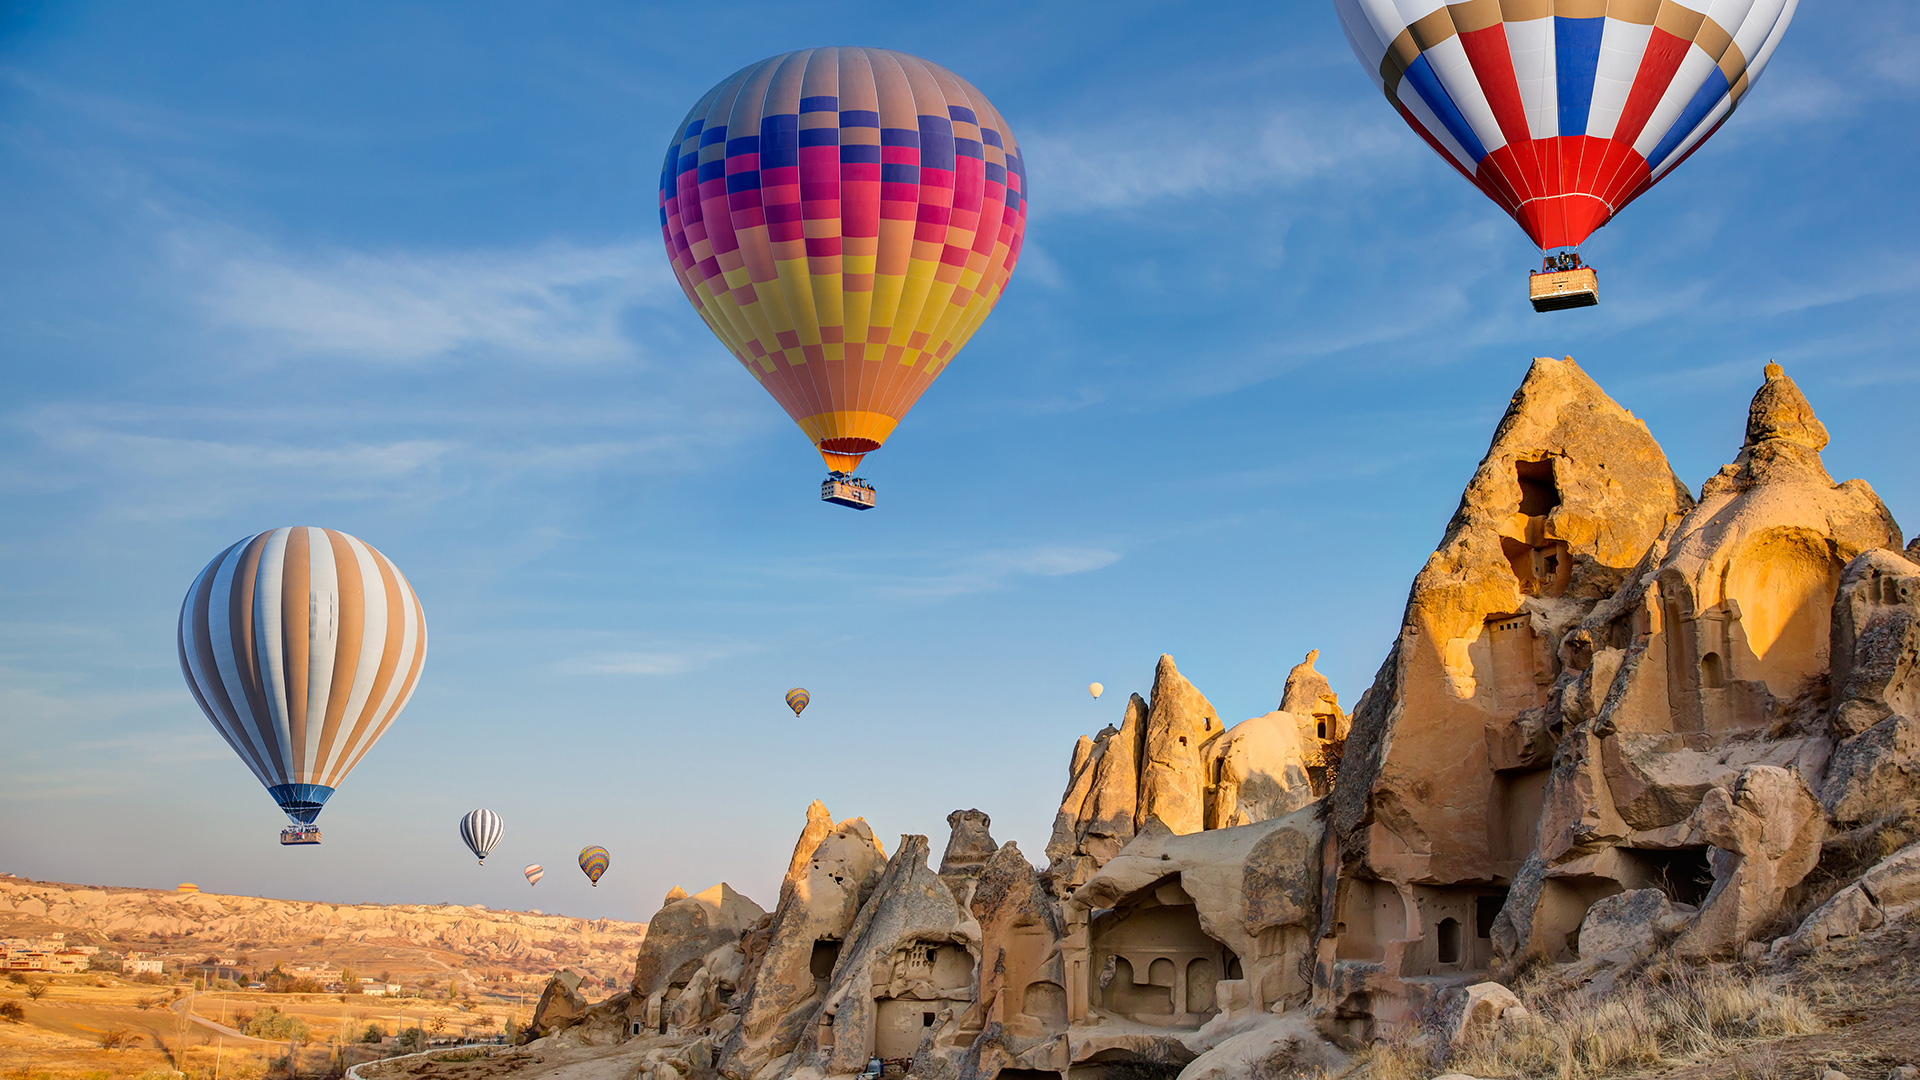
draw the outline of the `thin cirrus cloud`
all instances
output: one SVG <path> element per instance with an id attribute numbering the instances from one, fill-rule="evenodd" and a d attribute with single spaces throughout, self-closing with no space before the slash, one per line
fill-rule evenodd
<path id="1" fill-rule="evenodd" d="M 1043 130 L 1021 141 L 1034 179 L 1034 214 L 1129 211 L 1159 200 L 1225 195 L 1254 189 L 1303 183 L 1333 174 L 1354 175 L 1362 162 L 1402 150 L 1403 134 L 1368 108 L 1271 105 L 1237 114 L 1215 114 L 1203 125 L 1195 124 L 1192 112 L 1139 112 L 1094 126 L 1051 132 Z"/>
<path id="2" fill-rule="evenodd" d="M 677 298 L 679 292 L 654 243 L 636 240 L 591 247 L 557 241 L 522 250 L 372 253 L 345 249 L 300 256 L 222 229 L 183 230 L 170 238 L 174 264 L 199 284 L 195 296 L 211 325 L 240 333 L 256 349 L 263 345 L 280 357 L 336 356 L 396 364 L 450 357 L 497 357 L 538 364 L 595 363 L 634 357 L 642 352 L 622 323 L 632 310 Z"/>
<path id="3" fill-rule="evenodd" d="M 739 655 L 744 650 L 737 646 L 712 646 L 675 649 L 596 652 L 556 662 L 550 667 L 557 674 L 579 676 L 668 676 L 684 674 L 705 668 L 718 661 Z"/>
<path id="4" fill-rule="evenodd" d="M 1028 547 L 987 550 L 950 560 L 933 572 L 918 576 L 900 576 L 882 587 L 882 591 L 898 599 L 935 600 L 1008 588 L 1022 578 L 1068 576 L 1101 570 L 1118 562 L 1123 554 L 1106 548 L 1059 545 L 1044 545 Z"/>

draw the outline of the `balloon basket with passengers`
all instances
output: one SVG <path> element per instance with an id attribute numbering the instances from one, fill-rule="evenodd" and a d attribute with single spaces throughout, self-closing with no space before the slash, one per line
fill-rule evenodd
<path id="1" fill-rule="evenodd" d="M 1576 251 L 1545 257 L 1541 270 L 1530 275 L 1530 299 L 1535 311 L 1541 312 L 1597 305 L 1597 271 L 1583 264 Z"/>

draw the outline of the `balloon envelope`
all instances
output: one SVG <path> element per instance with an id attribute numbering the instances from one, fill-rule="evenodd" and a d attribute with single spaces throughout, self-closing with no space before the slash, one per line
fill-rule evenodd
<path id="1" fill-rule="evenodd" d="M 544 871 L 541 865 L 537 864 L 529 864 L 523 871 L 524 875 L 528 881 L 530 886 L 537 885 L 538 881 L 544 876 Z"/>
<path id="2" fill-rule="evenodd" d="M 490 810 L 477 809 L 464 816 L 458 829 L 462 840 L 482 863 L 503 835 L 503 823 L 500 817 Z"/>
<path id="3" fill-rule="evenodd" d="M 785 701 L 797 718 L 810 703 L 810 695 L 805 689 L 796 687 L 789 690 L 785 696 Z"/>
<path id="4" fill-rule="evenodd" d="M 359 539 L 331 529 L 295 526 L 258 533 L 227 548 L 200 573 L 183 601 L 177 633 L 179 663 L 195 699 L 218 731 L 294 823 L 310 825 L 343 779 L 390 726 L 415 691 L 428 643 L 423 612 L 410 585 L 388 558 Z"/>
<path id="5" fill-rule="evenodd" d="M 595 886 L 610 864 L 610 855 L 604 847 L 590 846 L 580 852 L 578 860 L 581 869 Z"/>
<path id="6" fill-rule="evenodd" d="M 1351 47 L 1395 110 L 1437 152 L 1514 218 L 1541 249 L 1575 246 L 1679 164 L 1722 124 L 1765 67 L 1794 13 L 1798 0 L 1650 0 L 1445 4 L 1437 0 L 1333 0 Z"/>
<path id="7" fill-rule="evenodd" d="M 1088 691 L 1093 698 L 1098 699 L 1104 691 L 1104 685 L 1098 682 L 1089 683 Z"/>
<path id="8" fill-rule="evenodd" d="M 1002 117 L 977 89 L 937 64 L 888 49 L 846 47 L 799 50 L 742 68 L 708 92 L 682 121 L 665 156 L 659 194 L 662 234 L 674 273 L 705 323 L 805 432 L 832 470 L 849 471 L 884 442 L 921 394 L 972 336 L 996 303 L 1019 257 L 1027 209 L 1025 168 L 1016 142 Z"/>

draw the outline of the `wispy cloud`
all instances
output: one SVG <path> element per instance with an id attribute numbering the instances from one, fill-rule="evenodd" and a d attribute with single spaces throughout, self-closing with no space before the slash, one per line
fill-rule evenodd
<path id="1" fill-rule="evenodd" d="M 203 227 L 176 231 L 169 239 L 175 265 L 197 284 L 194 295 L 214 326 L 239 333 L 251 346 L 277 358 L 320 355 L 394 363 L 465 357 L 503 358 L 537 364 L 602 362 L 636 355 L 642 350 L 623 327 L 623 317 L 634 307 L 680 298 L 657 244 L 641 240 L 596 247 L 551 242 L 531 249 L 432 253 L 337 250 L 297 255 L 230 231 Z"/>
<path id="2" fill-rule="evenodd" d="M 720 661 L 741 654 L 743 648 L 730 646 L 714 646 L 646 650 L 597 652 L 557 662 L 550 667 L 556 674 L 571 675 L 673 676 L 699 670 Z"/>
<path id="3" fill-rule="evenodd" d="M 1240 110 L 1210 110 L 1202 121 L 1192 112 L 1140 112 L 1118 117 L 1097 126 L 1038 132 L 1022 139 L 1034 178 L 1036 214 L 1129 210 L 1161 199 L 1219 195 L 1304 182 L 1336 173 L 1352 173 L 1363 160 L 1400 149 L 1403 138 L 1376 109 L 1254 102 Z"/>
<path id="4" fill-rule="evenodd" d="M 1058 545 L 1040 545 L 1028 547 L 984 550 L 948 560 L 924 576 L 900 576 L 882 587 L 882 591 L 895 597 L 913 599 L 939 599 L 1008 588 L 1023 578 L 1068 576 L 1101 570 L 1121 560 L 1121 553 L 1107 548 Z"/>

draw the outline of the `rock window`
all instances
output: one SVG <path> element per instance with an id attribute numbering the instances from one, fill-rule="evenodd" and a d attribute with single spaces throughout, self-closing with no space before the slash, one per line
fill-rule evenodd
<path id="1" fill-rule="evenodd" d="M 1554 477 L 1554 467 L 1551 458 L 1538 461 L 1526 461 L 1516 462 L 1517 480 L 1520 492 L 1519 512 L 1530 517 L 1547 515 L 1551 510 L 1560 505 L 1561 500 Z"/>
<path id="2" fill-rule="evenodd" d="M 922 1028 L 928 1028 L 933 1027 L 937 1016 L 936 1012 L 922 1011 Z"/>
<path id="3" fill-rule="evenodd" d="M 1436 937 L 1437 959 L 1440 964 L 1458 964 L 1461 959 L 1461 926 L 1458 920 L 1451 918 L 1444 918 L 1438 923 Z"/>
<path id="4" fill-rule="evenodd" d="M 1701 684 L 1703 688 L 1714 689 L 1724 688 L 1725 682 L 1724 662 L 1718 653 L 1710 652 L 1701 657 L 1700 668 Z"/>
<path id="5" fill-rule="evenodd" d="M 824 987 L 825 982 L 829 979 L 840 952 L 842 942 L 830 940 L 819 940 L 814 943 L 809 963 L 809 970 L 816 982 Z"/>

